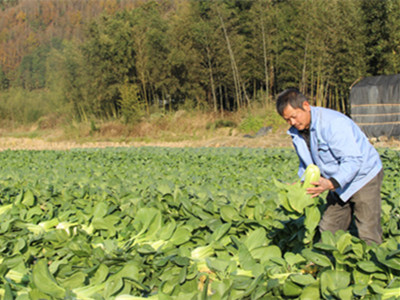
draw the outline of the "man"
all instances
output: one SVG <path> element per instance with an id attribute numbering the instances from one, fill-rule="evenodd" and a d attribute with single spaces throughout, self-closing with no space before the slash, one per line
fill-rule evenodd
<path id="1" fill-rule="evenodd" d="M 315 197 L 328 190 L 327 206 L 319 226 L 320 231 L 328 230 L 334 233 L 338 230 L 348 230 L 354 214 L 359 237 L 369 244 L 382 242 L 381 213 L 381 197 L 380 193 L 383 176 L 382 164 L 378 153 L 370 143 L 365 135 L 353 121 L 342 113 L 326 108 L 311 106 L 304 95 L 294 88 L 283 91 L 278 97 L 276 104 L 277 111 L 291 126 L 288 132 L 292 136 L 292 141 L 300 161 L 298 173 L 300 178 L 309 164 L 315 164 L 320 168 L 321 178 L 319 182 L 313 182 L 315 187 L 307 189 L 307 193 Z"/>

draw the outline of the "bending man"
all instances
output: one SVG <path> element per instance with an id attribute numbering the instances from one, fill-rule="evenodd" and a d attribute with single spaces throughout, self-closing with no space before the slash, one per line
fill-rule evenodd
<path id="1" fill-rule="evenodd" d="M 327 206 L 319 225 L 320 231 L 328 230 L 334 233 L 338 230 L 348 230 L 354 214 L 359 237 L 369 244 L 374 243 L 378 244 L 382 243 L 381 212 L 381 187 L 383 176 L 382 164 L 378 153 L 358 126 L 352 120 L 342 113 L 326 108 L 311 106 L 305 96 L 296 89 L 287 89 L 278 96 L 276 104 L 277 111 L 291 126 L 288 132 L 292 136 L 292 141 L 300 161 L 298 173 L 300 178 L 309 164 L 314 164 L 319 167 L 322 175 L 319 182 L 314 182 L 315 187 L 306 189 L 308 193 L 315 197 L 328 190 Z"/>

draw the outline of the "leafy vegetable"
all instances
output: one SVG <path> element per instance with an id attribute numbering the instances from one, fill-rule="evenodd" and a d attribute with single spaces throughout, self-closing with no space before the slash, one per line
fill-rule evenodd
<path id="1" fill-rule="evenodd" d="M 52 275 L 48 269 L 48 263 L 44 259 L 40 260 L 34 265 L 32 273 L 33 282 L 40 291 L 45 293 L 57 299 L 63 299 L 65 296 L 65 289 L 59 286 Z"/>
<path id="2" fill-rule="evenodd" d="M 319 169 L 316 165 L 312 164 L 311 164 L 307 166 L 307 167 L 304 174 L 303 175 L 304 179 L 303 184 L 303 188 L 307 189 L 307 188 L 312 187 L 314 186 L 310 183 L 313 182 L 318 182 L 320 179 L 320 171 Z"/>
<path id="3" fill-rule="evenodd" d="M 380 245 L 368 245 L 348 232 L 318 232 L 318 225 L 324 202 L 323 197 L 311 198 L 298 181 L 295 185 L 284 184 L 280 180 L 295 181 L 296 173 L 292 163 L 296 158 L 294 151 L 274 149 L 178 149 L 144 148 L 71 150 L 67 151 L 0 151 L 1 168 L 0 175 L 0 299 L 111 299 L 283 299 L 290 298 L 309 299 L 394 298 L 398 290 L 400 232 L 399 228 L 400 198 L 398 179 L 400 157 L 397 151 L 381 151 L 385 174 L 382 190 L 382 218 L 384 242 Z"/>

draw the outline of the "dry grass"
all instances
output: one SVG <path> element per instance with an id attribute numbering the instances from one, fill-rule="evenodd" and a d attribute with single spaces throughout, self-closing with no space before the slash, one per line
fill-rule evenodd
<path id="1" fill-rule="evenodd" d="M 219 114 L 199 112 L 196 113 L 180 110 L 172 114 L 164 115 L 153 115 L 149 118 L 138 123 L 127 125 L 114 121 L 95 123 L 96 130 L 81 132 L 80 136 L 95 139 L 110 140 L 123 138 L 128 140 L 174 142 L 189 140 L 199 140 L 212 137 L 216 134 L 215 129 L 210 129 L 210 125 L 221 119 Z M 225 114 L 224 120 L 229 121 L 233 124 L 239 124 L 240 121 L 236 114 Z"/>
<path id="2" fill-rule="evenodd" d="M 245 111 L 234 113 L 226 113 L 222 116 L 215 113 L 179 111 L 165 115 L 155 114 L 141 122 L 133 124 L 126 124 L 116 121 L 100 121 L 87 123 L 65 122 L 61 125 L 54 118 L 42 119 L 40 123 L 29 126 L 22 126 L 18 127 L 6 126 L 0 127 L 0 150 L 13 149 L 25 149 L 38 150 L 51 149 L 62 150 L 76 148 L 130 147 L 151 146 L 174 147 L 238 147 L 261 148 L 292 148 L 290 137 L 286 134 L 287 126 L 284 122 L 275 121 L 275 115 L 268 119 L 272 112 L 264 113 L 263 117 L 273 123 L 273 130 L 265 136 L 256 138 L 244 138 L 245 132 L 241 131 L 239 126 L 248 116 L 263 115 L 263 110 L 255 107 L 253 111 Z M 385 148 L 400 149 L 400 140 L 382 138 L 370 141 L 378 148 Z"/>

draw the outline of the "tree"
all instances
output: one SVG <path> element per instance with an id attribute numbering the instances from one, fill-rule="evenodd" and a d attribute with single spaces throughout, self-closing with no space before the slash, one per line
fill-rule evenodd
<path id="1" fill-rule="evenodd" d="M 148 115 L 150 106 L 158 102 L 157 100 L 162 98 L 162 94 L 165 89 L 167 73 L 167 59 L 169 51 L 168 42 L 169 37 L 168 32 L 169 27 L 165 19 L 162 15 L 161 8 L 157 2 L 152 1 L 146 3 L 130 12 L 130 25 L 132 34 L 135 64 L 135 74 L 129 79 L 142 88 L 140 94 L 144 102 Z"/>
<path id="2" fill-rule="evenodd" d="M 9 80 L 6 76 L 6 75 L 3 71 L 1 65 L 0 68 L 0 91 L 8 89 L 9 85 Z"/>
<path id="3" fill-rule="evenodd" d="M 172 76 L 168 90 L 182 101 L 189 101 L 198 106 L 206 102 L 208 107 L 212 107 L 214 111 L 218 110 L 217 96 L 216 91 L 216 80 L 217 67 L 216 56 L 218 52 L 218 40 L 220 36 L 216 31 L 218 26 L 213 18 L 209 16 L 209 3 L 205 2 L 193 2 L 184 3 L 177 8 L 176 17 L 173 18 L 169 34 L 171 51 L 168 60 Z"/>
<path id="4" fill-rule="evenodd" d="M 310 97 L 312 102 L 318 105 L 327 106 L 345 111 L 347 106 L 342 99 L 348 95 L 348 89 L 353 81 L 365 73 L 365 53 L 362 21 L 358 1 L 330 1 L 317 0 L 313 1 L 291 1 L 280 5 L 280 11 L 282 23 L 279 24 L 281 45 L 278 51 L 277 66 L 277 75 L 278 85 L 284 88 L 288 86 L 296 86 Z M 333 97 L 342 98 L 339 104 Z"/>
<path id="5" fill-rule="evenodd" d="M 94 115 L 105 117 L 118 117 L 118 104 L 120 97 L 119 86 L 128 80 L 130 75 L 135 73 L 135 57 L 131 27 L 129 23 L 126 19 L 126 12 L 122 12 L 114 16 L 104 15 L 96 21 L 92 22 L 88 30 L 88 34 L 86 42 L 82 46 L 82 53 L 85 58 L 88 95 L 90 102 L 94 104 L 93 109 Z"/>
<path id="6" fill-rule="evenodd" d="M 306 45 L 307 38 L 306 37 L 307 32 L 303 29 L 305 17 L 301 8 L 302 5 L 307 5 L 307 2 L 298 1 L 285 1 L 279 4 L 277 15 L 277 25 L 278 31 L 277 44 L 278 44 L 276 60 L 275 83 L 279 91 L 288 87 L 300 87 L 301 78 L 304 66 L 304 54 L 307 48 Z M 311 20 L 306 21 L 310 22 Z"/>
<path id="7" fill-rule="evenodd" d="M 18 77 L 20 86 L 28 90 L 44 88 L 46 84 L 46 62 L 48 54 L 50 50 L 50 45 L 46 45 L 38 48 L 32 53 L 23 57 L 22 61 L 19 67 Z"/>
<path id="8" fill-rule="evenodd" d="M 383 55 L 383 60 L 387 62 L 387 66 L 382 73 L 387 74 L 395 74 L 400 73 L 400 13 L 399 15 L 400 7 L 400 0 L 388 0 L 386 3 L 387 17 L 386 21 L 387 23 L 388 37 L 383 43 L 386 51 Z"/>
<path id="9" fill-rule="evenodd" d="M 253 2 L 252 9 L 251 7 L 249 22 L 250 30 L 248 35 L 249 41 L 249 58 L 248 65 L 251 70 L 249 80 L 254 82 L 254 92 L 255 94 L 257 89 L 263 90 L 263 94 L 267 105 L 274 91 L 275 64 L 277 52 L 278 26 L 277 10 L 278 11 L 277 5 L 271 0 L 258 0 Z"/>
<path id="10" fill-rule="evenodd" d="M 361 3 L 361 7 L 363 12 L 365 27 L 365 34 L 368 38 L 366 42 L 367 60 L 368 60 L 367 65 L 368 67 L 367 72 L 371 75 L 378 75 L 383 74 L 388 65 L 386 53 L 388 53 L 388 41 L 390 33 L 389 34 L 390 29 L 388 26 L 388 16 L 387 5 L 393 1 L 367 0 L 363 0 Z"/>

